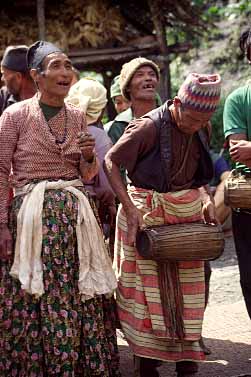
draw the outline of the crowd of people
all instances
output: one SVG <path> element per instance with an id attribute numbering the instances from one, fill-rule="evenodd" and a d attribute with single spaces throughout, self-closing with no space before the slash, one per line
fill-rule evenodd
<path id="1" fill-rule="evenodd" d="M 244 298 L 251 319 L 250 241 L 248 236 L 250 209 L 231 209 L 224 204 L 224 181 L 229 177 L 230 167 L 225 160 L 210 149 L 211 119 L 219 104 L 222 81 L 219 74 L 189 73 L 174 98 L 161 101 L 158 92 L 158 85 L 161 78 L 159 66 L 153 61 L 142 57 L 135 58 L 123 65 L 120 74 L 111 82 L 110 95 L 118 115 L 106 124 L 102 123 L 108 99 L 107 90 L 98 80 L 88 77 L 81 77 L 65 53 L 50 42 L 38 41 L 30 46 L 8 46 L 1 61 L 2 80 L 4 84 L 0 91 L 0 361 L 0 376 L 40 377 L 121 376 L 116 330 L 121 330 L 134 356 L 134 375 L 140 377 L 159 377 L 158 368 L 162 362 L 173 362 L 176 366 L 177 377 L 191 377 L 197 373 L 199 364 L 209 352 L 201 337 L 204 311 L 208 300 L 211 269 L 209 263 L 199 260 L 165 262 L 161 268 L 158 263 L 139 254 L 136 245 L 137 231 L 147 226 L 201 222 L 228 228 L 232 221 Z M 251 91 L 248 85 L 233 92 L 227 99 L 224 114 L 224 127 L 231 158 L 249 175 L 251 166 L 251 122 L 248 109 Z M 250 61 L 251 42 L 250 33 L 245 33 L 240 42 Z"/>

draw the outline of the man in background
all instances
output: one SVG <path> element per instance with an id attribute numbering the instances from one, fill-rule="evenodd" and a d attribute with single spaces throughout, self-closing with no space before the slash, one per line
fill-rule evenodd
<path id="1" fill-rule="evenodd" d="M 131 102 L 125 98 L 123 96 L 121 92 L 119 80 L 119 75 L 113 78 L 110 89 L 110 96 L 113 102 L 113 104 L 117 113 L 117 116 L 112 120 L 105 124 L 104 127 L 105 131 L 108 133 L 110 129 L 114 122 L 124 122 L 128 123 L 132 118 L 132 113 L 130 108 L 131 104 Z"/>
<path id="2" fill-rule="evenodd" d="M 132 119 L 141 117 L 148 112 L 156 108 L 156 103 L 157 89 L 159 81 L 159 68 L 152 60 L 140 57 L 133 59 L 127 63 L 124 64 L 121 70 L 119 78 L 119 83 L 122 96 L 132 104 L 128 109 L 117 116 L 107 132 L 114 145 L 119 140 L 128 124 Z"/>
<path id="3" fill-rule="evenodd" d="M 234 90 L 227 98 L 225 104 L 223 117 L 224 125 L 224 133 L 230 147 L 229 151 L 231 159 L 234 161 L 236 169 L 242 173 L 242 175 L 249 177 L 251 173 L 251 87 L 249 83 Z M 250 235 L 251 219 L 251 208 L 234 208 L 232 211 L 232 225 L 235 244 L 239 266 L 240 274 L 240 282 L 248 313 L 251 319 L 251 239 Z M 251 62 L 251 29 L 244 32 L 240 37 L 240 48 L 245 54 L 250 64 Z"/>
<path id="4" fill-rule="evenodd" d="M 5 86 L 1 88 L 0 93 L 0 116 L 7 107 L 16 102 L 27 99 L 31 97 L 35 94 L 36 90 L 35 84 L 31 78 L 27 67 L 26 56 L 28 47 L 24 45 L 18 46 L 8 46 L 5 51 L 1 63 L 1 68 L 2 80 Z"/>

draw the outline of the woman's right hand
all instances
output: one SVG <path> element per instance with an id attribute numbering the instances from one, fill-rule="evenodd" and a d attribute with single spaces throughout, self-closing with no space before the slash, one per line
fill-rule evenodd
<path id="1" fill-rule="evenodd" d="M 135 245 L 137 231 L 142 228 L 144 223 L 143 220 L 143 216 L 140 210 L 134 206 L 129 209 L 125 210 L 126 214 L 128 229 L 128 241 L 129 245 Z"/>
<path id="2" fill-rule="evenodd" d="M 7 224 L 0 224 L 0 258 L 3 260 L 7 260 L 11 258 L 13 251 L 13 243 L 11 234 Z"/>

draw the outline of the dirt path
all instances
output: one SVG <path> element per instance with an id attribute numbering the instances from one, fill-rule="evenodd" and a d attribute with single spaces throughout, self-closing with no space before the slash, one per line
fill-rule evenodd
<path id="1" fill-rule="evenodd" d="M 220 259 L 210 263 L 213 269 L 210 286 L 210 297 L 209 304 L 206 311 L 203 329 L 203 334 L 206 345 L 210 347 L 213 352 L 208 358 L 206 363 L 200 363 L 200 370 L 196 377 L 234 377 L 238 376 L 251 377 L 251 322 L 247 314 L 239 283 L 239 275 L 233 240 L 231 235 L 226 238 L 225 250 Z M 121 357 L 121 369 L 123 377 L 133 377 L 133 369 L 132 356 L 126 343 L 123 339 L 119 338 L 120 351 Z M 175 365 L 170 363 L 165 363 L 159 370 L 161 377 L 176 377 L 175 369 Z"/>

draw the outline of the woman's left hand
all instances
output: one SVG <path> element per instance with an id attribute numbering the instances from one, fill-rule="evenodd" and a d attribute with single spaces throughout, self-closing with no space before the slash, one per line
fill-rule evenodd
<path id="1" fill-rule="evenodd" d="M 94 137 L 92 135 L 86 132 L 79 132 L 77 136 L 77 144 L 81 151 L 83 158 L 88 162 L 94 159 L 94 155 L 95 140 Z"/>

